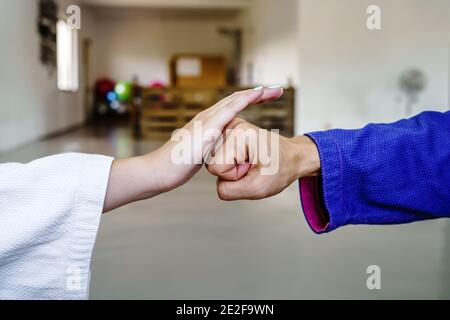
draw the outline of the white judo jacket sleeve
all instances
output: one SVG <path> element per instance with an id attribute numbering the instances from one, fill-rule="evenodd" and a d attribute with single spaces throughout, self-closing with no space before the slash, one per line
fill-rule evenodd
<path id="1" fill-rule="evenodd" d="M 78 154 L 63 154 L 37 160 L 27 164 L 0 164 L 0 299 L 88 299 L 90 261 L 103 209 L 111 166 L 113 159 L 105 156 Z"/>

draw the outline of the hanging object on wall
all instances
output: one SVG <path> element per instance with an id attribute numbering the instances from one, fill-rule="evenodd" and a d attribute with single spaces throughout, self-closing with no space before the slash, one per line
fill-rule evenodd
<path id="1" fill-rule="evenodd" d="M 406 110 L 405 112 L 407 117 L 412 115 L 413 108 L 417 103 L 420 95 L 426 87 L 427 81 L 425 74 L 421 70 L 415 69 L 411 69 L 404 72 L 400 77 L 399 84 L 402 91 L 405 95 L 407 100 L 406 103 Z"/>
<path id="2" fill-rule="evenodd" d="M 40 55 L 40 59 L 43 64 L 48 67 L 50 74 L 54 71 L 56 67 L 56 63 L 57 49 L 56 42 L 57 38 L 56 31 L 58 8 L 57 3 L 53 0 L 40 0 L 39 5 L 38 28 L 39 33 L 40 37 L 40 48 L 41 46 Z"/>

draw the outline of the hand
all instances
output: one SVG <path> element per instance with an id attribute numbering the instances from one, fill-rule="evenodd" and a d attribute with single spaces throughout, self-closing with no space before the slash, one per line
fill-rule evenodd
<path id="1" fill-rule="evenodd" d="M 159 162 L 167 164 L 167 166 L 161 171 L 160 180 L 163 184 L 161 186 L 161 191 L 166 192 L 182 185 L 192 178 L 201 168 L 207 155 L 220 137 L 225 127 L 235 118 L 237 114 L 248 106 L 254 104 L 263 103 L 278 99 L 283 93 L 282 88 L 258 88 L 256 89 L 238 92 L 222 100 L 212 107 L 200 113 L 191 121 L 177 134 L 153 155 L 152 157 L 156 156 Z M 178 163 L 174 158 L 177 149 L 183 149 L 184 152 L 191 154 L 184 163 Z M 202 132 L 197 131 L 201 126 Z M 187 142 L 182 139 L 190 139 Z"/>
<path id="2" fill-rule="evenodd" d="M 105 203 L 104 213 L 128 203 L 153 197 L 161 193 L 169 191 L 184 184 L 197 173 L 202 166 L 204 160 L 210 149 L 216 142 L 225 127 L 235 118 L 238 113 L 251 104 L 262 103 L 278 99 L 283 93 L 283 88 L 260 88 L 238 92 L 222 100 L 210 108 L 200 113 L 169 141 L 156 151 L 144 156 L 114 161 L 111 171 Z M 189 161 L 177 164 L 174 160 L 175 151 L 183 148 L 190 154 Z M 192 138 L 186 149 L 186 144 L 182 138 L 187 136 Z M 203 129 L 200 135 L 195 130 L 199 125 Z"/>
<path id="3" fill-rule="evenodd" d="M 318 175 L 320 170 L 320 159 L 316 145 L 311 139 L 305 136 L 300 136 L 290 139 L 280 136 L 275 133 L 263 130 L 241 119 L 235 119 L 227 126 L 224 141 L 215 151 L 211 163 L 207 164 L 208 171 L 218 177 L 217 190 L 219 197 L 225 201 L 246 199 L 251 200 L 263 199 L 278 194 L 295 181 L 302 177 Z M 275 166 L 276 172 L 269 168 Z"/>

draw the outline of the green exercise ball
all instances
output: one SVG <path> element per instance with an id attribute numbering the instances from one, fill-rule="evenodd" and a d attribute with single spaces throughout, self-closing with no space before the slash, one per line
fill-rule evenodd
<path id="1" fill-rule="evenodd" d="M 123 102 L 130 101 L 132 97 L 132 84 L 129 82 L 123 81 L 121 81 L 117 83 L 115 87 L 115 93 L 116 93 L 119 100 Z"/>

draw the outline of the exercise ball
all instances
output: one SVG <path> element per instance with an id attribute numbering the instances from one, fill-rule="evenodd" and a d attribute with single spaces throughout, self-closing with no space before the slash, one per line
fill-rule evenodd
<path id="1" fill-rule="evenodd" d="M 96 90 L 96 94 L 98 99 L 102 100 L 107 98 L 107 94 L 112 91 L 114 91 L 115 86 L 116 84 L 113 80 L 105 78 L 96 81 L 96 86 L 95 84 Z"/>
<path id="2" fill-rule="evenodd" d="M 115 91 L 111 91 L 110 92 L 109 91 L 107 95 L 107 99 L 109 102 L 113 102 L 118 100 L 118 97 Z"/>
<path id="3" fill-rule="evenodd" d="M 121 81 L 117 83 L 115 87 L 115 93 L 116 93 L 119 100 L 122 101 L 122 102 L 131 100 L 132 96 L 132 84 L 129 82 L 123 81 Z"/>

